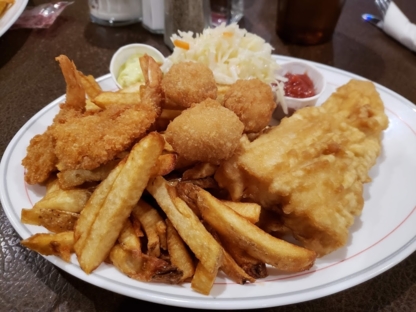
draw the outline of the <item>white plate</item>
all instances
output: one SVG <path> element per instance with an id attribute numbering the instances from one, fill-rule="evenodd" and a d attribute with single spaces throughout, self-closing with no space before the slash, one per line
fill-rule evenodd
<path id="1" fill-rule="evenodd" d="M 210 296 L 203 296 L 191 290 L 189 284 L 178 286 L 153 283 L 142 283 L 128 278 L 109 265 L 103 264 L 89 276 L 80 269 L 74 255 L 69 264 L 54 256 L 45 257 L 51 262 L 72 275 L 97 286 L 131 297 L 168 305 L 206 309 L 240 309 L 257 308 L 284 305 L 319 298 L 345 289 L 363 282 L 387 270 L 411 254 L 416 248 L 416 193 L 413 189 L 416 184 L 416 110 L 414 105 L 399 95 L 377 84 L 378 90 L 385 104 L 390 123 L 389 128 L 384 132 L 382 153 L 370 173 L 374 181 L 366 185 L 364 190 L 365 206 L 362 214 L 353 225 L 347 246 L 318 260 L 311 270 L 299 274 L 285 275 L 279 274 L 273 269 L 269 270 L 270 276 L 253 284 L 237 285 L 221 276 L 217 279 Z M 3 156 L 0 168 L 0 188 L 2 205 L 11 223 L 21 237 L 26 238 L 34 233 L 42 231 L 41 227 L 24 225 L 20 221 L 21 208 L 31 207 L 44 193 L 44 188 L 26 185 L 23 178 L 24 171 L 21 162 L 30 140 L 35 134 L 42 133 L 51 122 L 58 109 L 58 104 L 64 101 L 63 96 L 45 107 L 24 125 L 9 144 Z M 320 104 L 339 86 L 358 76 L 320 64 L 312 63 L 321 70 L 328 82 L 326 91 L 320 100 Z M 109 75 L 97 79 L 104 90 L 114 90 L 115 86 Z M 277 61 L 283 63 L 294 59 L 285 57 L 276 57 Z"/>
<path id="2" fill-rule="evenodd" d="M 0 16 L 0 37 L 9 29 L 18 18 L 26 7 L 28 0 L 16 0 L 12 7 L 11 6 L 1 18 Z"/>

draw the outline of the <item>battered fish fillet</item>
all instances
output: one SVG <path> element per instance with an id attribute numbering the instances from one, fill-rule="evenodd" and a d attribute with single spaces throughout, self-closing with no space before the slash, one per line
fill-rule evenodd
<path id="1" fill-rule="evenodd" d="M 256 202 L 267 208 L 277 210 L 282 214 L 285 226 L 289 228 L 293 234 L 306 248 L 316 251 L 320 257 L 346 244 L 348 237 L 348 230 L 354 221 L 354 217 L 360 214 L 364 205 L 363 194 L 363 183 L 371 182 L 368 171 L 375 163 L 381 149 L 380 134 L 388 125 L 388 119 L 384 112 L 384 106 L 373 84 L 365 81 L 352 80 L 347 84 L 341 87 L 320 107 L 312 107 L 301 109 L 289 118 L 282 119 L 281 124 L 252 142 L 245 142 L 231 159 L 223 163 L 217 171 L 216 178 L 219 185 L 227 189 L 234 200 L 246 198 Z"/>

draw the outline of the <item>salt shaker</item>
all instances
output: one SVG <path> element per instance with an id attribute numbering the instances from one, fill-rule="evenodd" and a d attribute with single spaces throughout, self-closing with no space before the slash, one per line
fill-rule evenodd
<path id="1" fill-rule="evenodd" d="M 191 31 L 195 33 L 201 33 L 203 29 L 210 26 L 211 22 L 210 1 L 208 0 L 165 0 L 165 23 L 164 42 L 169 48 L 173 49 L 173 44 L 170 38 L 174 34 L 179 30 L 182 31 Z"/>

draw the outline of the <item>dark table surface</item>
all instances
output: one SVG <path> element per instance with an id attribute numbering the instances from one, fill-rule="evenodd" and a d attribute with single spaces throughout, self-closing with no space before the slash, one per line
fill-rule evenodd
<path id="1" fill-rule="evenodd" d="M 42 30 L 19 29 L 6 32 L 0 39 L 0 122 L 1 126 L 0 149 L 2 155 L 15 134 L 37 111 L 64 93 L 65 84 L 54 58 L 60 54 L 67 54 L 83 72 L 98 77 L 107 73 L 111 55 L 122 45 L 139 42 L 153 45 L 166 55 L 170 53 L 161 35 L 152 35 L 139 24 L 117 28 L 102 27 L 89 22 L 87 1 L 76 0 L 74 4 L 66 9 L 51 28 Z M 413 53 L 374 27 L 361 21 L 360 16 L 364 13 L 378 13 L 373 1 L 347 0 L 332 41 L 318 46 L 297 46 L 284 43 L 275 35 L 276 1 L 245 1 L 245 16 L 240 25 L 261 36 L 271 43 L 276 53 L 310 60 L 329 65 L 357 74 L 381 84 L 416 104 L 416 57 Z M 1 209 L 0 212 L 0 238 L 1 242 L 0 265 L 0 311 L 126 311 L 132 309 L 144 311 L 151 309 L 178 311 L 183 309 L 164 306 L 133 299 L 107 291 L 82 281 L 57 268 L 40 256 L 20 246 L 18 234 L 14 230 Z M 360 285 L 320 299 L 281 307 L 262 309 L 267 311 L 416 311 L 416 252 L 388 271 Z M 413 0 L 397 0 L 396 3 L 412 21 L 416 23 L 416 6 Z M 36 5 L 47 1 L 29 1 Z"/>

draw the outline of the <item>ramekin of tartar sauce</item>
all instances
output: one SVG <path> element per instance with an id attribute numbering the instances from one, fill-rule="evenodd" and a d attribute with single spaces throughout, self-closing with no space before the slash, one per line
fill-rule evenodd
<path id="1" fill-rule="evenodd" d="M 157 63 L 163 64 L 165 59 L 162 53 L 153 47 L 145 44 L 131 44 L 119 48 L 113 56 L 110 63 L 110 73 L 118 88 L 122 89 L 138 83 L 144 83 L 144 78 L 140 66 L 139 57 L 145 54 L 150 55 Z"/>

